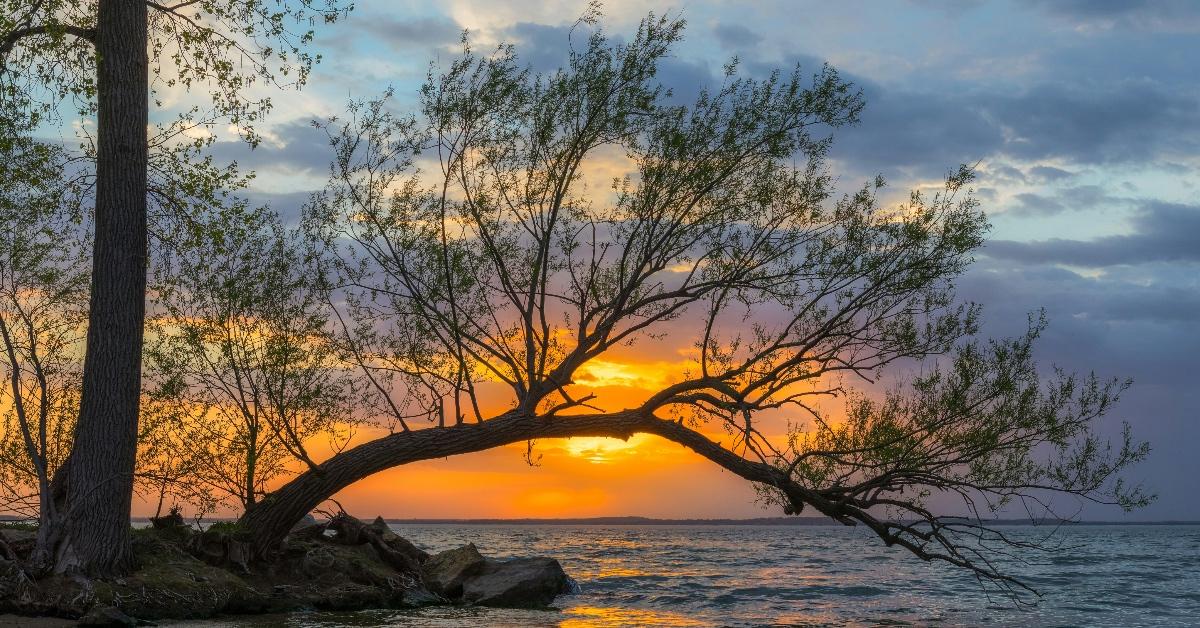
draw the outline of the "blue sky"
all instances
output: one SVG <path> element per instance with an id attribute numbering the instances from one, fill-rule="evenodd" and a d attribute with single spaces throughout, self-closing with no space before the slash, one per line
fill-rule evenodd
<path id="1" fill-rule="evenodd" d="M 1045 306 L 1051 325 L 1041 345 L 1041 363 L 1136 380 L 1111 421 L 1128 420 L 1155 449 L 1151 459 L 1133 472 L 1161 497 L 1137 519 L 1200 519 L 1199 387 L 1200 337 L 1200 63 L 1200 3 L 1181 1 L 1064 0 L 857 2 L 608 2 L 603 24 L 612 33 L 630 33 L 647 10 L 680 14 L 689 22 L 686 39 L 663 69 L 662 80 L 684 94 L 714 80 L 734 54 L 749 74 L 829 62 L 863 89 L 868 101 L 859 126 L 838 131 L 831 168 L 848 189 L 882 173 L 895 194 L 935 184 L 958 163 L 978 163 L 977 190 L 995 228 L 974 267 L 959 285 L 963 297 L 984 303 L 988 334 L 1021 332 L 1028 312 Z M 323 138 L 307 121 L 339 112 L 348 98 L 374 98 L 392 85 L 401 108 L 411 101 L 432 60 L 452 58 L 464 27 L 478 47 L 510 41 L 534 68 L 554 68 L 563 57 L 570 25 L 586 6 L 580 1 L 500 2 L 381 2 L 367 0 L 344 22 L 322 31 L 315 45 L 324 58 L 304 92 L 273 95 L 277 106 L 265 127 L 268 141 L 252 153 L 235 142 L 219 143 L 213 151 L 258 172 L 254 195 L 286 211 L 322 185 L 328 157 Z"/>

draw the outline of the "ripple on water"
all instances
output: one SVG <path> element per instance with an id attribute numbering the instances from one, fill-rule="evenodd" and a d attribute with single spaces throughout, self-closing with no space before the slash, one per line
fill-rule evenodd
<path id="1" fill-rule="evenodd" d="M 540 553 L 558 557 L 581 585 L 581 594 L 558 598 L 558 611 L 515 611 L 492 609 L 448 608 L 344 614 L 314 613 L 230 620 L 217 626 L 268 628 L 322 628 L 372 626 L 439 628 L 451 626 L 603 628 L 633 626 L 671 627 L 726 626 L 910 625 L 1090 626 L 1195 625 L 1200 614 L 1200 527 L 1162 526 L 1070 527 L 1061 531 L 1067 551 L 1026 556 L 1028 564 L 1001 558 L 1000 566 L 1021 576 L 1045 594 L 1040 604 L 1032 610 L 1018 609 L 984 592 L 970 575 L 947 566 L 915 560 L 901 550 L 883 547 L 862 530 L 840 527 L 476 526 L 398 526 L 397 532 L 430 551 L 440 551 L 472 541 L 486 554 L 503 557 Z M 1005 532 L 1025 539 L 1044 538 L 1046 528 L 1014 528 Z"/>

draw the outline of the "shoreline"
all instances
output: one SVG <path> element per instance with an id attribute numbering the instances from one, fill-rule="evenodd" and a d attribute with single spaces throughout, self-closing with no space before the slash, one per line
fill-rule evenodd
<path id="1" fill-rule="evenodd" d="M 771 517 L 744 519 L 666 519 L 630 516 L 614 517 L 546 518 L 382 518 L 387 524 L 409 526 L 434 525 L 489 526 L 540 526 L 694 526 L 698 527 L 745 526 L 772 527 L 846 527 L 825 517 Z M 1160 527 L 1183 526 L 1200 526 L 1200 521 L 1174 520 L 1142 521 L 1070 521 L 1056 520 L 998 519 L 985 521 L 988 525 L 1037 527 L 1050 526 L 1077 527 L 1100 526 L 1151 526 Z M 131 521 L 136 524 L 149 524 L 149 517 L 132 517 Z M 235 518 L 212 518 L 205 522 L 234 522 Z"/>

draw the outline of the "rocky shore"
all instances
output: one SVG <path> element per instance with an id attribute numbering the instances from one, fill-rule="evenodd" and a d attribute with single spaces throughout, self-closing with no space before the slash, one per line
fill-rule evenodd
<path id="1" fill-rule="evenodd" d="M 303 610 L 356 610 L 370 608 L 409 608 L 439 604 L 537 608 L 548 606 L 557 595 L 570 592 L 575 585 L 554 558 L 520 558 L 503 561 L 487 558 L 472 544 L 431 555 L 390 530 L 381 518 L 369 524 L 343 514 L 325 522 L 308 521 L 294 529 L 282 546 L 265 560 L 252 560 L 253 552 L 234 525 L 215 524 L 203 532 L 169 522 L 134 532 L 134 551 L 140 567 L 125 578 L 93 579 L 56 575 L 31 580 L 21 568 L 21 556 L 32 548 L 34 531 L 18 527 L 0 528 L 7 558 L 0 558 L 0 613 L 79 620 L 82 625 L 136 625 L 138 620 L 201 619 L 224 615 L 270 613 Z"/>

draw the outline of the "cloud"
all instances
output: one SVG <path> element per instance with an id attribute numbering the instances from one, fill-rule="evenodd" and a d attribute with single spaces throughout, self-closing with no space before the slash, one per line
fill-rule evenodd
<path id="1" fill-rule="evenodd" d="M 219 162 L 237 161 L 243 170 L 300 172 L 312 174 L 323 179 L 332 157 L 328 139 L 323 130 L 314 128 L 308 120 L 295 120 L 271 127 L 269 135 L 256 147 L 252 149 L 242 141 L 228 141 L 213 143 L 208 152 Z"/>
<path id="2" fill-rule="evenodd" d="M 762 37 L 744 25 L 733 23 L 722 22 L 713 26 L 712 31 L 718 42 L 724 49 L 745 49 L 754 47 L 761 41 Z"/>
<path id="3" fill-rule="evenodd" d="M 1092 277 L 1054 266 L 1018 264 L 983 258 L 958 282 L 960 296 L 984 304 L 984 336 L 1011 336 L 1022 332 L 1028 312 L 1044 307 L 1050 323 L 1036 347 L 1038 360 L 1047 371 L 1052 365 L 1083 375 L 1093 371 L 1100 378 L 1131 378 L 1134 384 L 1106 419 L 1100 433 L 1118 434 L 1120 420 L 1131 422 L 1135 437 L 1149 442 L 1154 451 L 1147 461 L 1136 467 L 1130 479 L 1145 482 L 1161 499 L 1138 515 L 1139 519 L 1194 518 L 1192 479 L 1200 473 L 1200 459 L 1191 451 L 1200 436 L 1200 428 L 1195 419 L 1200 397 L 1195 386 L 1194 361 L 1200 350 L 1200 335 L 1194 331 L 1200 322 L 1200 275 L 1195 264 L 1151 263 L 1133 267 L 1111 267 Z M 1085 511 L 1084 518 L 1112 519 L 1114 513 L 1101 509 Z"/>
<path id="4" fill-rule="evenodd" d="M 1022 264 L 1061 264 L 1085 267 L 1099 267 L 1157 262 L 1200 262 L 1200 206 L 1186 205 L 1152 201 L 1136 214 L 1133 221 L 1134 234 L 1107 236 L 1085 241 L 1056 238 L 1029 242 L 1006 240 L 988 241 L 982 253 L 994 259 L 1008 260 Z"/>
<path id="5" fill-rule="evenodd" d="M 868 172 L 904 170 L 921 177 L 938 174 L 955 165 L 1001 155 L 1024 162 L 1055 161 L 1078 164 L 1118 164 L 1141 163 L 1200 152 L 1200 99 L 1192 92 L 1149 80 L 1137 79 L 1103 85 L 1063 82 L 1037 84 L 1018 92 L 966 87 L 936 91 L 911 91 L 860 80 L 867 102 L 860 126 L 841 132 L 831 155 Z M 1065 178 L 1070 171 L 1054 167 L 1042 167 L 1031 173 L 1051 179 Z"/>
<path id="6" fill-rule="evenodd" d="M 1012 214 L 1026 217 L 1035 216 L 1045 216 L 1057 214 L 1066 210 L 1066 206 L 1058 200 L 1043 195 L 1032 193 L 1020 193 L 1014 196 L 1015 204 L 1009 207 L 1007 211 Z"/>
<path id="7" fill-rule="evenodd" d="M 1134 199 L 1113 195 L 1101 186 L 1089 184 L 1054 189 L 1048 193 L 1020 192 L 1014 195 L 1010 204 L 1003 207 L 1004 212 L 1010 215 L 1028 218 L 1053 216 L 1067 212 L 1090 212 L 1093 218 L 1107 208 L 1129 204 Z"/>
<path id="8" fill-rule="evenodd" d="M 408 53 L 418 52 L 422 49 L 441 48 L 455 44 L 460 38 L 464 27 L 452 18 L 441 14 L 425 15 L 406 15 L 397 11 L 382 12 L 364 9 L 352 12 L 346 22 L 339 25 L 322 38 L 326 44 L 336 49 L 341 56 L 361 56 L 365 50 L 355 48 L 365 47 L 372 54 L 378 54 L 378 45 L 394 51 Z M 371 44 L 376 44 L 375 48 L 371 50 Z"/>
<path id="9" fill-rule="evenodd" d="M 1081 84 L 1045 83 L 1014 96 L 988 96 L 988 102 L 978 103 L 1001 128 L 1009 131 L 1000 150 L 1016 157 L 1032 160 L 1063 158 L 1079 163 L 1124 163 L 1150 160 L 1169 152 L 1191 153 L 1200 145 L 1200 138 L 1195 131 L 1200 123 L 1200 102 L 1194 94 L 1171 89 L 1156 81 L 1128 80 L 1111 85 L 1097 86 Z"/>
<path id="10" fill-rule="evenodd" d="M 1041 9 L 1050 15 L 1069 22 L 1080 28 L 1100 30 L 1127 29 L 1146 31 L 1185 32 L 1200 28 L 1200 5 L 1191 0 L 1023 0 L 1023 4 Z"/>
<path id="11" fill-rule="evenodd" d="M 839 131 L 831 155 L 866 173 L 883 172 L 889 175 L 900 169 L 920 171 L 917 176 L 942 174 L 949 168 L 962 163 L 972 163 L 998 151 L 1004 146 L 1004 135 L 979 104 L 961 96 L 887 89 L 875 84 L 860 82 L 864 89 L 866 105 L 860 126 Z"/>
<path id="12" fill-rule="evenodd" d="M 426 16 L 401 19 L 391 15 L 372 14 L 357 25 L 361 30 L 354 28 L 353 33 L 360 34 L 364 32 L 398 50 L 407 50 L 420 47 L 438 47 L 453 44 L 460 38 L 464 27 L 447 16 Z M 351 33 L 351 29 L 344 29 L 344 33 Z"/>
<path id="13" fill-rule="evenodd" d="M 1049 166 L 1035 166 L 1029 170 L 1029 174 L 1043 182 L 1053 182 L 1073 177 L 1074 173 L 1060 168 Z"/>

